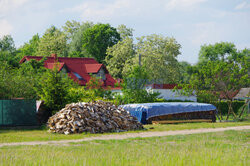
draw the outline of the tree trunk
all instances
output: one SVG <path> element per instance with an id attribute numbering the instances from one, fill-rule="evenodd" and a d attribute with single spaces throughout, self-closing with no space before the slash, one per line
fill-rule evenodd
<path id="1" fill-rule="evenodd" d="M 245 101 L 247 102 L 242 106 L 242 109 L 239 115 L 239 117 L 240 119 L 242 115 L 246 106 L 248 105 L 249 100 Z"/>
<path id="2" fill-rule="evenodd" d="M 227 120 L 228 120 L 230 113 L 232 113 L 235 119 L 237 118 L 236 114 L 235 114 L 233 109 L 232 106 L 232 100 L 228 100 L 227 105 L 228 103 L 228 113 L 226 121 Z"/>

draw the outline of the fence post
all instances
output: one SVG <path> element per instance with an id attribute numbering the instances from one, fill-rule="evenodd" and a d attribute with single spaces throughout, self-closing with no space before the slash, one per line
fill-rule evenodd
<path id="1" fill-rule="evenodd" d="M 4 122 L 3 119 L 4 119 L 3 116 L 3 100 L 1 100 L 1 108 L 2 120 L 2 126 Z"/>

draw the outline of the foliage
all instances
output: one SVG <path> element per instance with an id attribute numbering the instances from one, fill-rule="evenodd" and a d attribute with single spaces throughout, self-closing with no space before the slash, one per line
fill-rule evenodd
<path id="1" fill-rule="evenodd" d="M 104 60 L 106 56 L 106 50 L 108 47 L 112 47 L 115 44 L 120 40 L 120 35 L 115 28 L 111 27 L 109 24 L 97 24 L 83 32 L 83 48 L 87 50 L 87 52 L 99 62 L 102 63 Z"/>
<path id="2" fill-rule="evenodd" d="M 82 47 L 83 45 L 83 34 L 87 29 L 92 27 L 94 24 L 91 22 L 83 22 L 81 25 L 79 22 L 80 26 L 78 28 L 78 22 L 77 25 L 73 30 L 67 30 L 71 32 L 70 35 L 69 51 L 69 56 L 72 57 L 91 57 L 91 55 Z"/>
<path id="3" fill-rule="evenodd" d="M 107 101 L 105 100 L 112 100 L 113 98 L 111 91 L 108 89 L 104 89 L 102 80 L 96 77 L 91 77 L 91 78 L 84 88 L 84 86 L 80 87 L 74 88 L 69 89 L 68 96 L 68 101 L 71 102 L 80 102 L 78 101 L 85 102 L 89 102 L 99 100 Z"/>
<path id="4" fill-rule="evenodd" d="M 122 85 L 122 91 L 123 95 L 122 96 L 118 95 L 116 97 L 117 102 L 121 104 L 134 103 L 141 103 L 154 102 L 160 94 L 152 91 L 147 91 L 145 88 L 145 86 L 147 82 L 149 77 L 146 71 L 146 67 L 144 66 L 135 66 L 130 72 L 130 74 L 124 79 L 124 83 Z"/>
<path id="5" fill-rule="evenodd" d="M 200 60 L 195 69 L 190 80 L 190 84 L 185 86 L 191 90 L 195 90 L 198 95 L 199 96 L 205 95 L 210 96 L 209 98 L 214 101 L 218 100 L 222 95 L 219 94 L 224 94 L 224 99 L 226 99 L 228 103 L 228 113 L 227 120 L 231 113 L 236 117 L 235 113 L 232 106 L 232 95 L 229 94 L 241 89 L 239 88 L 247 87 L 250 83 L 248 76 L 249 62 L 249 53 L 246 49 L 241 51 L 236 50 L 234 44 L 229 43 L 220 43 L 216 43 L 215 45 L 211 45 L 207 46 L 205 45 L 201 47 L 200 55 Z"/>
<path id="6" fill-rule="evenodd" d="M 38 97 L 35 90 L 33 89 L 38 86 L 38 82 L 40 82 L 40 78 L 41 76 L 46 70 L 41 63 L 34 60 L 33 61 L 27 62 L 23 64 L 18 68 L 14 68 L 6 63 L 1 63 L 0 68 L 0 78 L 1 76 L 0 83 L 0 98 L 3 99 L 21 98 L 30 99 L 38 99 Z"/>
<path id="7" fill-rule="evenodd" d="M 124 75 L 126 78 L 126 74 L 130 69 L 131 67 L 136 65 L 139 64 L 139 56 L 141 56 L 141 64 L 147 66 L 146 71 L 148 73 L 150 80 L 151 80 L 156 83 L 175 83 L 179 81 L 180 79 L 179 65 L 178 62 L 176 58 L 180 53 L 179 49 L 181 48 L 180 44 L 178 44 L 174 38 L 165 37 L 161 35 L 151 34 L 153 35 L 146 36 L 140 37 L 142 38 L 138 38 L 137 37 L 138 41 L 135 47 L 136 49 L 136 54 L 134 58 L 126 62 L 124 69 Z"/>
<path id="8" fill-rule="evenodd" d="M 74 20 L 70 21 L 67 21 L 64 26 L 62 26 L 63 31 L 66 35 L 68 40 L 69 39 L 72 39 L 72 36 L 78 31 L 80 27 L 80 23 Z"/>
<path id="9" fill-rule="evenodd" d="M 48 111 L 50 111 L 54 114 L 66 105 L 68 101 L 68 91 L 72 86 L 73 88 L 75 84 L 72 79 L 68 78 L 67 75 L 61 74 L 63 73 L 58 73 L 56 68 L 52 69 L 54 70 L 48 70 L 43 76 L 40 83 L 38 88 L 36 88 L 36 91 L 41 100 L 43 100 L 46 106 Z"/>
<path id="10" fill-rule="evenodd" d="M 127 61 L 128 61 L 135 56 L 134 48 L 133 39 L 127 37 L 123 40 L 118 42 L 118 43 L 113 46 L 108 48 L 107 51 L 107 55 L 105 59 L 105 63 L 107 64 L 107 69 L 108 69 L 110 74 L 115 78 L 122 78 L 124 70 L 124 67 Z"/>
<path id="11" fill-rule="evenodd" d="M 229 107 L 227 101 L 217 101 L 215 102 L 211 102 L 211 104 L 214 104 L 217 108 L 219 110 L 219 114 L 226 115 L 227 115 Z M 238 114 L 240 111 L 240 109 L 244 104 L 246 102 L 242 101 L 233 101 L 232 104 L 233 109 L 236 114 Z"/>
<path id="12" fill-rule="evenodd" d="M 13 38 L 9 35 L 6 35 L 1 38 L 0 39 L 0 51 L 6 51 L 10 53 L 14 53 L 16 50 Z"/>
<path id="13" fill-rule="evenodd" d="M 179 62 L 179 66 L 180 78 L 180 82 L 183 83 L 188 83 L 191 77 L 192 73 L 192 67 L 188 62 L 182 61 L 184 62 Z"/>
<path id="14" fill-rule="evenodd" d="M 24 56 L 30 55 L 34 55 L 32 56 L 36 55 L 37 50 L 38 52 L 39 41 L 40 43 L 40 38 L 38 34 L 35 35 L 31 38 L 33 39 L 30 39 L 28 43 L 26 43 L 20 48 L 17 50 L 20 52 L 18 56 L 21 58 Z"/>
<path id="15" fill-rule="evenodd" d="M 56 54 L 59 56 L 66 56 L 67 50 L 66 35 L 61 31 L 54 26 L 52 26 L 48 29 L 47 29 L 43 36 L 40 39 L 39 45 L 38 46 L 38 50 L 36 54 L 36 55 L 41 56 L 49 56 L 52 54 Z"/>
<path id="16" fill-rule="evenodd" d="M 117 31 L 120 35 L 121 39 L 123 40 L 127 38 L 132 38 L 133 36 L 133 31 L 135 31 L 131 28 L 127 28 L 126 25 L 122 24 L 117 27 Z"/>

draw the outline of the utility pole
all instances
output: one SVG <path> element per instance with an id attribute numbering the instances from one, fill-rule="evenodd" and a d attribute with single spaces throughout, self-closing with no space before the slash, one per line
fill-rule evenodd
<path id="1" fill-rule="evenodd" d="M 139 54 L 139 66 L 141 66 L 141 54 Z"/>

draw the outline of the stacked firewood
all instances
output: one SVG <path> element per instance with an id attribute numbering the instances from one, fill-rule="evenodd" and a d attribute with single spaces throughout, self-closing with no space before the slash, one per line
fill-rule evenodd
<path id="1" fill-rule="evenodd" d="M 137 119 L 129 114 L 128 112 L 121 108 L 119 108 L 111 103 L 108 102 L 98 101 L 95 102 L 87 103 L 74 103 L 66 105 L 66 107 L 61 110 L 54 115 L 49 118 L 48 123 L 49 130 L 50 132 L 66 134 L 78 133 L 87 132 L 93 133 L 116 132 L 120 132 L 124 131 L 133 130 L 143 129 L 142 123 L 139 123 Z"/>

